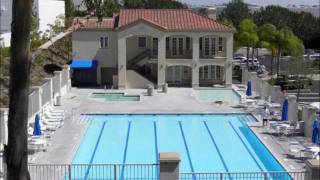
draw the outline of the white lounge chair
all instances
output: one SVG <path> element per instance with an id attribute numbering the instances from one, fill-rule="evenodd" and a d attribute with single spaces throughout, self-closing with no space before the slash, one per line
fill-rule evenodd
<path id="1" fill-rule="evenodd" d="M 45 151 L 47 146 L 48 146 L 47 141 L 43 139 L 39 138 L 39 139 L 32 138 L 28 140 L 28 150 L 35 152 L 41 151 L 41 150 Z"/>
<path id="2" fill-rule="evenodd" d="M 289 151 L 288 155 L 294 158 L 297 158 L 301 156 L 301 150 L 303 150 L 303 148 L 300 144 L 299 142 L 295 141 L 291 142 L 289 144 Z"/>

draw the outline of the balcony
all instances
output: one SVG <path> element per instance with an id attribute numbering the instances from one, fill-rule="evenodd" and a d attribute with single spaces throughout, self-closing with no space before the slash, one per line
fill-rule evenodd
<path id="1" fill-rule="evenodd" d="M 192 50 L 187 50 L 185 49 L 181 52 L 177 52 L 174 54 L 172 50 L 168 49 L 166 51 L 166 58 L 169 59 L 192 59 Z"/>
<path id="2" fill-rule="evenodd" d="M 222 51 L 218 51 L 215 55 L 211 56 L 213 55 L 206 56 L 204 53 L 204 51 L 200 51 L 199 53 L 200 55 L 200 59 L 220 59 L 224 60 L 226 57 L 226 52 Z"/>

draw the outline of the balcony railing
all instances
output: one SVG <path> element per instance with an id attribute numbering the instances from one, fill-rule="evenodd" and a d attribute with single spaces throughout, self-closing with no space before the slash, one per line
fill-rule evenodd
<path id="1" fill-rule="evenodd" d="M 210 54 L 210 56 L 206 56 L 204 53 L 204 51 L 200 51 L 199 54 L 200 54 L 200 58 L 203 59 L 222 59 L 226 58 L 226 53 L 223 51 L 218 51 L 215 55 L 211 56 Z"/>
<path id="2" fill-rule="evenodd" d="M 173 51 L 169 49 L 169 51 L 167 48 L 166 53 L 166 58 L 171 59 L 192 59 L 192 50 L 183 50 L 182 54 L 179 55 L 178 52 L 175 54 L 172 52 Z"/>

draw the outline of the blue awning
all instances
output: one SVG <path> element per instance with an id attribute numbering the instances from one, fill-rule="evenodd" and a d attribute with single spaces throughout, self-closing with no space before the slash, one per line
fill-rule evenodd
<path id="1" fill-rule="evenodd" d="M 74 69 L 87 69 L 96 68 L 97 66 L 97 61 L 93 60 L 79 59 L 73 59 L 71 64 L 71 68 Z"/>

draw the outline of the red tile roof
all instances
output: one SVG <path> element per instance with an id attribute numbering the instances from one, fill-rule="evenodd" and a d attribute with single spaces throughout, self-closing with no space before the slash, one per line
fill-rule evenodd
<path id="1" fill-rule="evenodd" d="M 161 27 L 167 30 L 193 30 L 198 31 L 196 30 L 204 31 L 202 30 L 209 31 L 233 31 L 233 29 L 220 23 L 219 22 L 197 14 L 190 10 L 182 9 L 125 9 L 120 11 L 119 18 L 119 28 L 124 27 L 137 21 L 142 19 Z"/>
<path id="2" fill-rule="evenodd" d="M 190 10 L 182 9 L 122 9 L 119 14 L 114 14 L 114 18 L 104 18 L 100 21 L 96 18 L 78 18 L 74 19 L 73 24 L 74 29 L 82 28 L 89 29 L 111 29 L 124 28 L 132 24 L 136 23 L 140 21 L 145 21 L 159 27 L 159 28 L 170 31 L 174 31 L 178 30 L 183 31 L 222 31 L 227 32 L 234 31 L 234 29 L 222 24 L 215 20 L 210 19 L 204 16 L 199 15 L 195 13 Z"/>
<path id="3" fill-rule="evenodd" d="M 114 29 L 115 21 L 115 19 L 113 18 L 105 18 L 100 21 L 99 22 L 97 18 L 75 18 L 73 21 L 72 25 L 74 29 L 84 28 L 87 29 Z"/>

